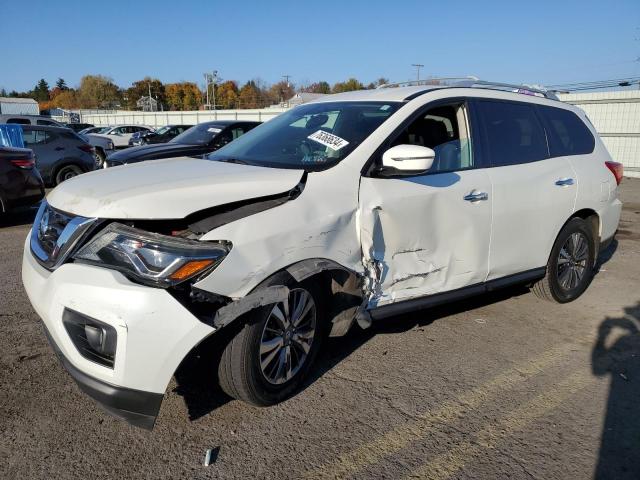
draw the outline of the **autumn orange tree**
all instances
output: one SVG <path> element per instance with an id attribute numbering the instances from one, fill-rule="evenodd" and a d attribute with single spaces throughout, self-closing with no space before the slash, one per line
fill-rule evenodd
<path id="1" fill-rule="evenodd" d="M 172 110 L 197 110 L 202 102 L 202 94 L 197 85 L 192 82 L 180 82 L 178 83 L 169 84 L 165 86 L 165 97 L 168 108 Z"/>
<path id="2" fill-rule="evenodd" d="M 239 100 L 237 108 L 246 109 L 251 109 L 260 108 L 265 105 L 263 105 L 263 96 L 261 91 L 257 84 L 255 80 L 250 80 L 243 86 L 239 93 Z"/>
<path id="3" fill-rule="evenodd" d="M 230 80 L 222 83 L 215 88 L 215 101 L 217 106 L 222 109 L 232 109 L 237 108 L 239 97 L 239 92 L 238 87 L 235 81 Z"/>

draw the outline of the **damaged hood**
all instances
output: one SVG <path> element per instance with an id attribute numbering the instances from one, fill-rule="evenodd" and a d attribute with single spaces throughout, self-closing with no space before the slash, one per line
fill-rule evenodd
<path id="1" fill-rule="evenodd" d="M 126 219 L 172 219 L 183 218 L 194 212 L 219 205 L 286 192 L 294 187 L 301 179 L 303 171 L 299 170 L 259 167 L 184 157 L 128 165 L 91 172 L 66 181 L 48 195 L 47 200 L 52 207 L 70 213 L 87 217 Z"/>

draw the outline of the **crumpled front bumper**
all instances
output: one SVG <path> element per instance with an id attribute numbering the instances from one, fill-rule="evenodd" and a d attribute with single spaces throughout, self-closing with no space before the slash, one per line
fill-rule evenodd
<path id="1" fill-rule="evenodd" d="M 149 428 L 153 426 L 166 388 L 179 364 L 192 349 L 216 330 L 199 320 L 164 289 L 147 287 L 133 283 L 117 271 L 75 263 L 67 263 L 52 271 L 47 270 L 38 263 L 31 251 L 27 237 L 23 256 L 22 273 L 24 286 L 31 303 L 43 322 L 51 343 L 61 359 L 63 364 L 82 389 L 112 413 L 142 427 Z M 67 309 L 110 325 L 118 333 L 113 368 L 96 363 L 82 355 L 70 337 L 63 323 L 63 314 Z"/>

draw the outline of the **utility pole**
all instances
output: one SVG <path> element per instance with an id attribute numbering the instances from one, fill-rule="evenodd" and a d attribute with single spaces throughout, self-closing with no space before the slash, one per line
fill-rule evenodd
<path id="1" fill-rule="evenodd" d="M 284 78 L 286 82 L 287 87 L 289 87 L 289 78 L 291 78 L 291 75 L 282 75 L 282 78 Z"/>
<path id="2" fill-rule="evenodd" d="M 416 67 L 417 71 L 417 81 L 420 81 L 420 68 L 424 67 L 424 64 L 412 64 L 413 67 Z"/>
<path id="3" fill-rule="evenodd" d="M 216 109 L 215 94 L 215 89 L 218 79 L 218 71 L 214 70 L 212 74 L 212 91 L 213 107 L 214 111 Z"/>

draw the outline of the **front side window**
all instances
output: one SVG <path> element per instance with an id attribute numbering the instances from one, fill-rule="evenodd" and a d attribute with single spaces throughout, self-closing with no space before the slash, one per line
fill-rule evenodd
<path id="1" fill-rule="evenodd" d="M 210 160 L 227 161 L 278 168 L 290 168 L 310 170 L 323 170 L 336 164 L 347 156 L 403 104 L 397 102 L 328 102 L 302 105 L 286 112 L 271 120 L 251 130 L 233 142 L 208 156 Z"/>
<path id="2" fill-rule="evenodd" d="M 405 144 L 424 146 L 433 149 L 436 155 L 429 173 L 457 171 L 474 167 L 474 162 L 465 103 L 456 104 L 433 107 L 422 113 L 404 129 L 392 142 L 389 147 Z"/>
<path id="3" fill-rule="evenodd" d="M 522 103 L 480 100 L 476 103 L 480 122 L 484 130 L 484 142 L 487 156 L 492 166 L 505 166 L 532 162 L 548 158 L 548 151 L 545 133 L 537 117 L 533 106 Z"/>
<path id="4" fill-rule="evenodd" d="M 585 124 L 574 112 L 564 109 L 545 106 L 539 106 L 539 111 L 546 123 L 546 127 L 549 134 L 550 152 L 552 156 L 563 156 L 588 154 L 594 151 L 595 143 L 595 139 Z"/>

